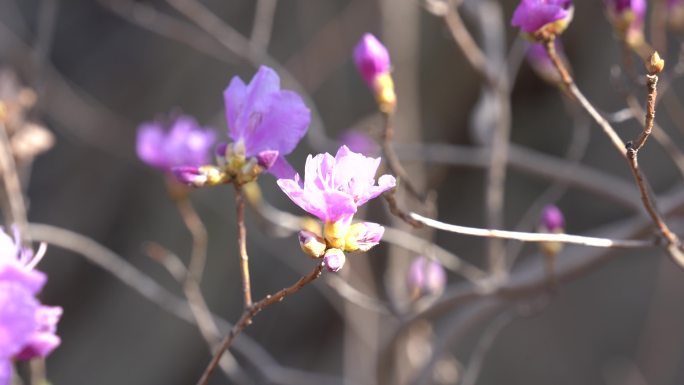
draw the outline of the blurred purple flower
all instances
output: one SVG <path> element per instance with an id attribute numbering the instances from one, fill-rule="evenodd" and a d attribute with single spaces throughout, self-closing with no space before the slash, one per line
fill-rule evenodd
<path id="1" fill-rule="evenodd" d="M 39 356 L 44 358 L 62 342 L 56 334 L 56 325 L 62 312 L 61 308 L 42 306 L 35 297 L 42 288 L 46 281 L 46 276 L 42 273 L 31 269 L 34 262 L 31 258 L 40 258 L 41 254 L 34 256 L 30 249 L 22 247 L 16 233 L 14 241 L 0 229 L 0 385 L 10 384 L 11 370 L 11 363 L 13 359 L 27 359 Z"/>
<path id="2" fill-rule="evenodd" d="M 616 30 L 621 34 L 623 38 L 629 42 L 637 42 L 643 38 L 642 31 L 646 14 L 647 6 L 646 0 L 603 0 L 607 9 L 608 15 Z"/>
<path id="3" fill-rule="evenodd" d="M 564 215 L 558 207 L 554 205 L 547 205 L 542 211 L 540 222 L 541 227 L 549 232 L 563 232 L 565 226 L 565 222 Z"/>
<path id="4" fill-rule="evenodd" d="M 280 89 L 280 79 L 274 70 L 262 65 L 248 85 L 235 75 L 223 93 L 224 97 L 229 136 L 234 142 L 232 149 L 225 152 L 248 158 L 258 158 L 264 166 L 270 166 L 267 170 L 279 178 L 291 178 L 296 173 L 283 157 L 292 152 L 306 132 L 310 122 L 310 112 L 299 95 L 292 91 Z"/>
<path id="5" fill-rule="evenodd" d="M 379 153 L 379 147 L 375 141 L 369 136 L 361 131 L 353 130 L 347 130 L 340 138 L 341 144 L 346 146 L 353 151 L 368 156 L 377 156 Z"/>
<path id="6" fill-rule="evenodd" d="M 292 179 L 280 179 L 276 182 L 287 196 L 296 204 L 309 213 L 328 223 L 340 223 L 349 225 L 354 214 L 360 206 L 396 185 L 396 179 L 390 175 L 382 175 L 375 184 L 375 174 L 380 163 L 381 158 L 370 158 L 351 151 L 347 146 L 341 146 L 334 157 L 327 153 L 314 156 L 309 155 L 306 162 L 303 185 L 298 174 Z"/>
<path id="7" fill-rule="evenodd" d="M 573 11 L 571 0 L 521 0 L 513 15 L 511 22 L 512 26 L 519 27 L 524 33 L 534 33 L 553 23 L 560 23 L 563 25 L 557 25 L 553 32 L 560 34 L 572 17 Z"/>
<path id="8" fill-rule="evenodd" d="M 175 118 L 168 126 L 158 122 L 146 122 L 139 126 L 137 140 L 137 153 L 141 160 L 151 166 L 170 173 L 172 167 L 185 166 L 199 166 L 206 163 L 210 160 L 210 150 L 215 140 L 215 132 L 210 129 L 202 129 L 194 118 L 186 115 Z"/>
<path id="9" fill-rule="evenodd" d="M 409 291 L 412 295 L 417 296 L 423 294 L 440 294 L 444 289 L 447 279 L 446 273 L 443 267 L 438 261 L 427 258 L 423 256 L 419 256 L 412 261 L 409 267 L 407 275 L 407 283 Z"/>

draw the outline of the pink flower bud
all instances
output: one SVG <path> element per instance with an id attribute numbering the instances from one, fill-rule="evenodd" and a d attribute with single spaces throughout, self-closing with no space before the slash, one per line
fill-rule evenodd
<path id="1" fill-rule="evenodd" d="M 346 261 L 346 257 L 343 251 L 335 248 L 331 248 L 326 251 L 324 257 L 324 264 L 328 271 L 333 272 L 337 272 L 342 269 Z"/>
<path id="2" fill-rule="evenodd" d="M 565 227 L 565 222 L 564 215 L 558 207 L 554 205 L 547 205 L 543 210 L 541 216 L 541 224 L 542 228 L 548 232 L 559 233 L 563 232 Z"/>
<path id="3" fill-rule="evenodd" d="M 354 61 L 358 70 L 364 79 L 372 89 L 374 86 L 375 80 L 378 76 L 389 72 L 391 66 L 389 53 L 386 47 L 372 34 L 366 32 L 354 49 Z"/>
<path id="4" fill-rule="evenodd" d="M 317 258 L 323 256 L 327 248 L 326 242 L 323 238 L 312 232 L 304 230 L 301 230 L 298 237 L 301 249 L 307 254 L 312 257 Z"/>

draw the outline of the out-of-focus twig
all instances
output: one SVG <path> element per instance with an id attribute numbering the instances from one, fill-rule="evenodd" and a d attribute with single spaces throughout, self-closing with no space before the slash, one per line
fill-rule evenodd
<path id="1" fill-rule="evenodd" d="M 211 353 L 217 348 L 220 341 L 220 333 L 218 328 L 207 305 L 198 283 L 185 266 L 179 257 L 160 245 L 156 244 L 149 244 L 147 248 L 147 253 L 155 260 L 162 264 L 183 288 L 187 301 L 198 328 Z M 228 377 L 237 382 L 244 382 L 247 380 L 238 366 L 237 362 L 232 355 L 224 355 L 219 363 L 220 367 Z"/>
<path id="2" fill-rule="evenodd" d="M 274 18 L 277 6 L 277 0 L 256 0 L 256 9 L 252 29 L 250 42 L 254 50 L 265 51 L 267 50 L 271 37 Z"/>
<path id="3" fill-rule="evenodd" d="M 5 215 L 9 214 L 6 218 L 6 223 L 8 228 L 13 224 L 17 226 L 20 232 L 20 236 L 23 244 L 27 246 L 30 242 L 30 235 L 28 231 L 27 212 L 20 180 L 17 171 L 13 156 L 12 149 L 5 123 L 0 122 L 0 169 L 9 203 L 10 213 L 5 213 Z"/>

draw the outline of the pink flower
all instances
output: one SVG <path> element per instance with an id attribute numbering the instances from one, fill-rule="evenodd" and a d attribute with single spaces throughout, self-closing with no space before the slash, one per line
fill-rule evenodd
<path id="1" fill-rule="evenodd" d="M 381 175 L 376 186 L 375 174 L 380 163 L 381 158 L 370 158 L 360 154 L 352 152 L 348 147 L 342 145 L 334 157 L 327 153 L 307 157 L 303 184 L 297 174 L 293 179 L 280 179 L 276 182 L 287 196 L 296 204 L 309 213 L 328 223 L 337 223 L 349 225 L 358 207 L 388 190 L 396 186 L 396 179 L 390 175 Z"/>
<path id="2" fill-rule="evenodd" d="M 10 383 L 11 377 L 11 363 L 13 359 L 29 359 L 37 356 L 44 357 L 57 347 L 61 342 L 56 333 L 56 325 L 62 313 L 61 308 L 43 306 L 35 297 L 45 284 L 46 275 L 31 268 L 42 255 L 34 255 L 30 249 L 22 247 L 16 233 L 14 242 L 7 234 L 0 230 L 0 385 L 6 385 Z"/>

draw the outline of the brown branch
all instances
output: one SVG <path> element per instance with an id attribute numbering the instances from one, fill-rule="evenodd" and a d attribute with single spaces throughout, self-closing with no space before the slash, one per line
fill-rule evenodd
<path id="1" fill-rule="evenodd" d="M 245 309 L 241 317 L 224 339 L 214 356 L 197 383 L 197 385 L 206 385 L 212 373 L 218 365 L 220 358 L 223 354 L 231 345 L 236 336 L 244 330 L 252 321 L 255 316 L 265 308 L 278 302 L 281 302 L 284 298 L 297 292 L 302 288 L 316 279 L 321 275 L 324 265 L 320 263 L 307 275 L 299 279 L 296 283 L 289 287 L 283 289 L 272 295 L 268 295 L 250 307 Z"/>
<path id="2" fill-rule="evenodd" d="M 249 261 L 246 246 L 246 231 L 244 215 L 244 209 L 245 205 L 242 187 L 234 183 L 235 189 L 236 212 L 238 227 L 238 244 L 240 259 L 240 265 L 242 277 L 242 284 L 244 300 L 244 305 L 245 309 L 249 309 L 252 305 L 251 286 L 251 282 L 249 270 Z"/>
<path id="3" fill-rule="evenodd" d="M 389 210 L 392 214 L 400 219 L 414 228 L 420 228 L 424 225 L 410 217 L 410 215 L 401 209 L 398 205 L 395 195 L 395 189 L 393 189 L 388 191 L 383 194 L 383 198 L 387 201 Z"/>
<path id="4" fill-rule="evenodd" d="M 651 188 L 649 183 L 638 167 L 637 153 L 652 131 L 655 114 L 655 110 L 657 75 L 661 70 L 664 63 L 655 52 L 649 59 L 647 66 L 649 72 L 647 76 L 649 91 L 647 106 L 646 119 L 642 133 L 637 140 L 636 146 L 631 142 L 626 144 L 626 151 L 623 142 L 608 121 L 603 118 L 579 90 L 562 62 L 556 53 L 552 37 L 544 41 L 547 52 L 562 78 L 564 85 L 599 125 L 609 137 L 614 145 L 627 161 L 639 190 L 643 206 L 659 231 L 666 241 L 665 248 L 675 263 L 684 269 L 684 254 L 680 248 L 681 243 L 677 236 L 671 231 L 658 211 L 651 197 Z"/>
<path id="5" fill-rule="evenodd" d="M 181 185 L 174 179 L 170 177 L 166 179 L 167 190 L 170 196 L 176 205 L 183 221 L 192 238 L 192 246 L 190 259 L 187 270 L 189 279 L 190 275 L 198 284 L 202 281 L 202 277 L 206 261 L 207 247 L 208 240 L 206 228 L 191 202 L 189 198 L 189 194 L 188 187 Z"/>
<path id="6" fill-rule="evenodd" d="M 652 133 L 655 117 L 655 108 L 657 93 L 657 88 L 658 76 L 649 74 L 647 77 L 647 83 L 648 93 L 646 105 L 645 121 L 643 130 L 639 136 L 634 142 L 633 149 L 636 153 L 644 146 L 648 138 Z"/>

